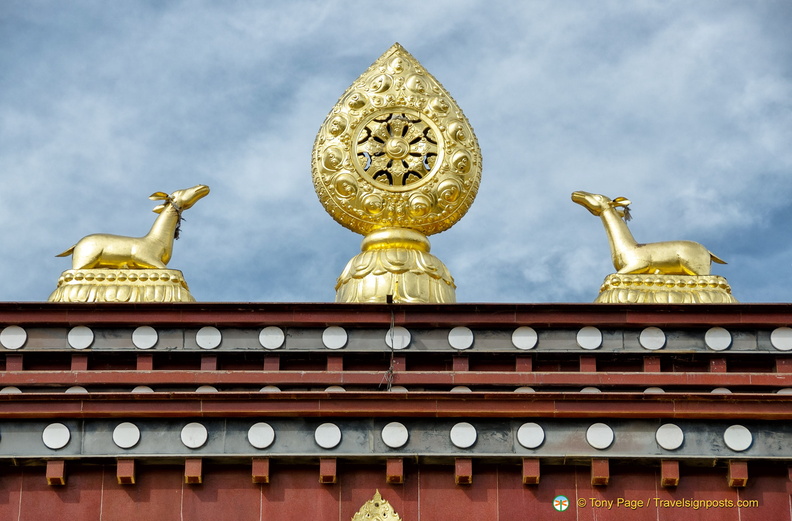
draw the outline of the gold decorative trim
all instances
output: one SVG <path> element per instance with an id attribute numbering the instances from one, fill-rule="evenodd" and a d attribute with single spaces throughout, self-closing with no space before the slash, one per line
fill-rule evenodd
<path id="1" fill-rule="evenodd" d="M 169 269 L 80 269 L 64 271 L 58 281 L 57 289 L 49 296 L 49 302 L 77 302 L 81 303 L 102 302 L 195 302 L 181 271 Z"/>
<path id="2" fill-rule="evenodd" d="M 430 247 L 428 239 L 420 232 L 403 228 L 385 228 L 372 233 L 362 240 L 361 253 L 351 259 L 338 279 L 336 285 L 336 302 L 386 303 L 389 295 L 394 303 L 455 303 L 455 283 L 446 266 L 436 257 L 429 253 Z"/>
<path id="3" fill-rule="evenodd" d="M 365 503 L 356 514 L 352 517 L 351 521 L 401 521 L 400 517 L 393 509 L 387 500 L 383 500 L 377 489 L 373 498 Z"/>
<path id="4" fill-rule="evenodd" d="M 738 303 L 731 293 L 731 289 L 726 279 L 720 276 L 646 275 L 637 275 L 611 274 L 606 277 L 600 289 L 599 295 L 596 299 L 595 303 L 659 303 L 682 304 L 711 303 Z"/>

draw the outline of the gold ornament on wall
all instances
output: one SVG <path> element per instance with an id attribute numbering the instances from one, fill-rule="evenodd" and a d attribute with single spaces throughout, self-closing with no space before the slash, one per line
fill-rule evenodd
<path id="1" fill-rule="evenodd" d="M 72 269 L 64 272 L 59 279 L 57 288 L 48 299 L 53 302 L 193 302 L 193 298 L 181 272 L 165 268 L 171 259 L 174 239 L 178 239 L 183 210 L 187 210 L 211 191 L 205 184 L 190 188 L 176 191 L 172 193 L 156 192 L 150 196 L 151 201 L 164 201 L 153 210 L 158 216 L 147 235 L 140 237 L 130 237 L 106 234 L 94 234 L 84 237 L 69 249 L 57 255 L 59 257 L 72 256 Z"/>
<path id="2" fill-rule="evenodd" d="M 351 521 L 401 521 L 400 517 L 393 509 L 387 500 L 383 500 L 377 489 L 373 498 L 365 503 L 356 514 L 352 517 Z"/>
<path id="3" fill-rule="evenodd" d="M 312 159 L 313 182 L 320 201 L 326 210 L 338 223 L 355 232 L 365 235 L 360 255 L 350 261 L 336 284 L 336 302 L 385 302 L 389 295 L 397 302 L 455 302 L 455 288 L 453 279 L 441 261 L 430 254 L 427 236 L 447 230 L 463 217 L 476 197 L 481 177 L 481 154 L 474 132 L 463 113 L 448 92 L 398 42 L 381 56 L 345 92 L 327 116 L 316 137 Z"/>
<path id="4" fill-rule="evenodd" d="M 691 241 L 671 241 L 642 244 L 635 240 L 627 225 L 631 217 L 629 207 L 632 201 L 623 197 L 611 199 L 603 195 L 577 191 L 572 193 L 571 199 L 594 215 L 600 217 L 607 233 L 614 267 L 618 272 L 607 277 L 595 302 L 606 303 L 732 303 L 736 301 L 725 278 L 710 275 L 712 262 L 727 264 L 701 244 Z"/>

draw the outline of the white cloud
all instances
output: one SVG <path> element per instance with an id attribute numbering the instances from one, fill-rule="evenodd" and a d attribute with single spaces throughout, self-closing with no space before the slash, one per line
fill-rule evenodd
<path id="1" fill-rule="evenodd" d="M 631 198 L 635 212 L 631 227 L 638 240 L 697 239 L 731 263 L 721 269 L 742 301 L 790 300 L 773 280 L 791 271 L 784 230 L 792 186 L 792 66 L 783 20 L 784 2 L 632 2 L 454 2 L 408 3 L 399 10 L 368 2 L 301 2 L 271 4 L 188 2 L 110 6 L 86 2 L 3 5 L 0 24 L 0 170 L 0 228 L 6 249 L 0 268 L 27 272 L 4 285 L 3 300 L 45 300 L 68 261 L 52 257 L 88 232 L 143 234 L 153 220 L 149 193 L 206 183 L 213 193 L 190 211 L 171 266 L 183 270 L 200 300 L 331 301 L 336 275 L 358 250 L 360 237 L 340 227 L 320 208 L 310 180 L 310 150 L 319 124 L 348 85 L 396 40 L 402 43 L 450 91 L 474 125 L 485 158 L 480 194 L 467 216 L 454 228 L 432 239 L 433 252 L 452 269 L 463 301 L 591 301 L 611 266 L 602 223 L 568 199 L 578 189 Z"/>

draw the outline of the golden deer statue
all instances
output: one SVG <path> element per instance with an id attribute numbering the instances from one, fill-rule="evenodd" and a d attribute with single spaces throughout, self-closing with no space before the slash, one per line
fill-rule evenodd
<path id="1" fill-rule="evenodd" d="M 178 238 L 179 225 L 182 218 L 181 214 L 210 192 L 209 186 L 199 185 L 191 188 L 176 191 L 169 195 L 163 192 L 157 192 L 148 197 L 152 200 L 165 200 L 152 211 L 159 214 L 147 235 L 140 237 L 129 237 L 105 234 L 95 234 L 84 237 L 73 246 L 57 256 L 61 258 L 72 254 L 72 269 L 114 268 L 129 269 L 164 269 L 171 258 L 174 238 Z"/>
<path id="2" fill-rule="evenodd" d="M 727 264 L 722 260 L 710 252 L 701 244 L 691 241 L 675 241 L 640 244 L 634 239 L 626 223 L 630 219 L 628 207 L 632 202 L 622 196 L 612 200 L 602 195 L 580 191 L 572 192 L 572 200 L 589 210 L 592 214 L 601 218 L 608 235 L 613 262 L 618 274 L 656 274 L 706 276 L 710 274 L 712 262 Z"/>

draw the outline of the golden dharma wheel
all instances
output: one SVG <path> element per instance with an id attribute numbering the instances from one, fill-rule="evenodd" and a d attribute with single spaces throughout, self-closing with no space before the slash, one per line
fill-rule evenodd
<path id="1" fill-rule="evenodd" d="M 429 235 L 449 229 L 466 213 L 477 193 L 481 175 L 481 154 L 474 132 L 463 113 L 440 83 L 397 43 L 372 64 L 344 93 L 322 124 L 314 144 L 312 160 L 313 181 L 318 197 L 328 213 L 339 223 L 351 230 L 365 235 L 377 229 L 388 227 L 405 227 Z"/>

